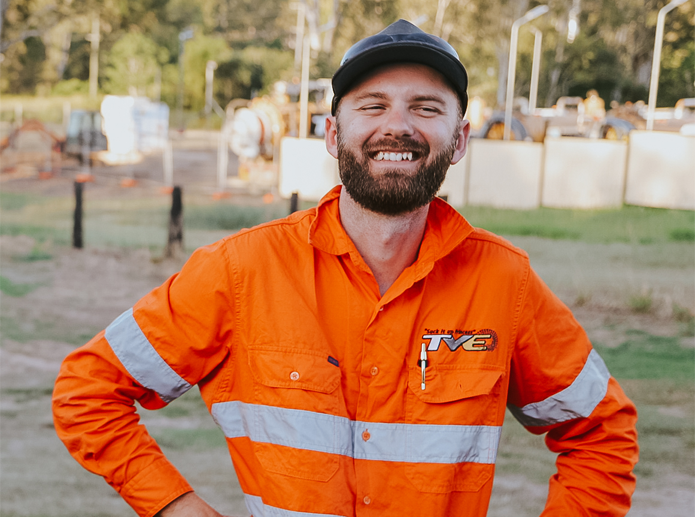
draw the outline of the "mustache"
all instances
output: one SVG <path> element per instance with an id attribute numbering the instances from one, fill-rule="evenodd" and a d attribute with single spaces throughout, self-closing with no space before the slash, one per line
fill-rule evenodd
<path id="1" fill-rule="evenodd" d="M 426 143 L 408 139 L 393 139 L 383 138 L 378 140 L 367 142 L 363 145 L 363 152 L 370 154 L 385 149 L 390 149 L 403 152 L 410 152 L 417 153 L 422 156 L 429 154 L 430 150 L 430 146 Z"/>

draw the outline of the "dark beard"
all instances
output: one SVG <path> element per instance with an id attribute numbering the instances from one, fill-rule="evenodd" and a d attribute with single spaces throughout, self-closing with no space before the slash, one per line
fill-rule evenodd
<path id="1" fill-rule="evenodd" d="M 430 148 L 428 144 L 409 140 L 396 140 L 386 139 L 362 145 L 363 162 L 359 162 L 355 154 L 346 148 L 344 141 L 340 137 L 340 131 L 338 125 L 338 157 L 340 178 L 347 192 L 353 200 L 368 210 L 385 215 L 397 215 L 411 212 L 430 203 L 435 197 L 445 178 L 454 153 L 458 136 L 458 128 L 454 135 L 453 142 L 427 164 L 426 161 L 429 156 Z M 414 175 L 405 174 L 396 169 L 384 173 L 376 177 L 369 170 L 370 155 L 373 150 L 387 148 L 400 151 L 417 153 L 422 161 Z"/>

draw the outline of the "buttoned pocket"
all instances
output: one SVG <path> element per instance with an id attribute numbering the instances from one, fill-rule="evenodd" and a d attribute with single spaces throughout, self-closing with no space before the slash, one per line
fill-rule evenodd
<path id="1" fill-rule="evenodd" d="M 339 368 L 328 362 L 328 355 L 314 350 L 289 349 L 272 346 L 256 346 L 249 349 L 249 365 L 254 381 L 254 408 L 251 422 L 253 443 L 257 458 L 266 471 L 309 480 L 326 481 L 334 475 L 338 467 L 338 454 L 345 453 L 350 444 L 349 435 L 344 432 L 343 418 L 336 416 L 339 408 L 338 395 L 341 377 Z"/>
<path id="2" fill-rule="evenodd" d="M 478 491 L 493 475 L 503 416 L 499 410 L 501 399 L 503 371 L 496 369 L 466 369 L 435 365 L 427 368 L 425 390 L 421 389 L 421 370 L 413 367 L 409 373 L 409 389 L 407 419 L 413 429 L 406 442 L 408 458 L 406 474 L 415 487 L 423 492 L 446 493 L 453 491 Z"/>

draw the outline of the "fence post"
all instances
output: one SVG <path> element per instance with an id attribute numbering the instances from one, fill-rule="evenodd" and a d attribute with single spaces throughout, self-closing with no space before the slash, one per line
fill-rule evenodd
<path id="1" fill-rule="evenodd" d="M 83 249 L 83 230 L 82 226 L 83 214 L 83 189 L 84 183 L 77 181 L 74 182 L 75 202 L 74 221 L 73 232 L 73 247 L 77 249 Z"/>
<path id="2" fill-rule="evenodd" d="M 169 188 L 173 187 L 173 149 L 171 140 L 167 140 L 164 150 L 163 156 L 163 160 L 164 182 L 165 187 Z"/>
<path id="3" fill-rule="evenodd" d="M 294 213 L 294 212 L 298 211 L 299 200 L 298 196 L 298 192 L 294 191 L 291 195 L 290 202 L 290 214 Z"/>
<path id="4" fill-rule="evenodd" d="M 174 186 L 172 193 L 172 203 L 168 231 L 168 240 L 165 252 L 165 257 L 170 258 L 176 258 L 183 252 L 183 217 L 182 188 L 179 186 Z"/>

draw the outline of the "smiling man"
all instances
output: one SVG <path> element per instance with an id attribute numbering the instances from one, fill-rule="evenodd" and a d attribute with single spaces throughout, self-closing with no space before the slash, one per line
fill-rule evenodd
<path id="1" fill-rule="evenodd" d="M 187 517 L 220 515 L 195 494 L 138 422 L 134 401 L 151 410 L 165 406 L 196 384 L 225 437 L 249 511 L 256 517 L 379 516 L 486 516 L 491 493 L 495 462 L 506 406 L 531 433 L 545 434 L 548 447 L 559 455 L 543 516 L 625 516 L 636 481 L 632 472 L 637 459 L 636 412 L 570 312 L 531 270 L 527 255 L 499 237 L 474 227 L 436 196 L 449 166 L 464 157 L 468 140 L 466 72 L 452 46 L 402 20 L 351 47 L 334 77 L 333 115 L 326 122 L 326 149 L 338 159 L 343 186 L 330 191 L 316 208 L 239 233 L 195 252 L 181 271 L 116 319 L 106 330 L 65 359 L 54 393 L 55 428 L 76 460 L 105 478 L 139 514 Z"/>

